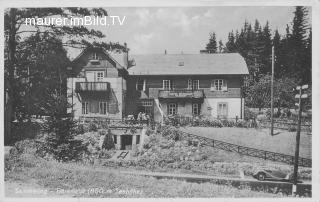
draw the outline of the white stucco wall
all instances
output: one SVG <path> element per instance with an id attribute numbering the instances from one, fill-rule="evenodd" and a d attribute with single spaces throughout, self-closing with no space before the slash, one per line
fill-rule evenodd
<path id="1" fill-rule="evenodd" d="M 104 115 L 97 113 L 91 113 L 84 115 L 82 113 L 82 107 L 81 100 L 80 100 L 75 92 L 76 84 L 76 82 L 86 82 L 85 78 L 68 78 L 67 82 L 68 86 L 68 100 L 70 104 L 73 104 L 74 116 L 76 119 L 80 116 L 97 117 L 108 117 L 116 119 L 121 119 L 122 117 L 123 105 L 123 92 L 124 82 L 122 78 L 102 78 L 104 79 L 100 81 L 103 82 L 109 82 L 110 84 L 110 88 L 114 93 L 118 102 L 118 106 L 119 112 L 115 114 L 110 114 Z M 69 108 L 68 111 L 71 112 L 72 108 Z M 92 96 L 92 100 L 96 99 L 94 98 L 96 97 Z"/>
<path id="2" fill-rule="evenodd" d="M 205 97 L 204 102 L 201 107 L 201 114 L 205 115 L 206 116 L 210 116 L 214 118 L 217 118 L 218 108 L 218 103 L 227 103 L 228 107 L 228 118 L 236 118 L 236 116 L 239 118 L 241 118 L 241 108 L 243 112 L 243 102 L 241 107 L 241 98 L 206 98 Z"/>
<path id="3" fill-rule="evenodd" d="M 203 103 L 201 105 L 201 114 L 207 117 L 217 118 L 218 112 L 218 103 L 227 103 L 228 107 L 228 117 L 226 118 L 243 118 L 244 112 L 244 100 L 243 98 L 241 103 L 241 98 L 205 98 Z M 178 114 L 182 115 L 183 116 L 188 116 L 192 117 L 192 103 L 190 102 L 178 102 Z M 154 115 L 155 121 L 160 120 L 161 116 L 161 115 L 155 107 L 155 111 Z M 163 115 L 167 115 L 167 103 L 161 103 L 161 108 L 165 114 Z M 241 112 L 242 109 L 242 114 Z"/>

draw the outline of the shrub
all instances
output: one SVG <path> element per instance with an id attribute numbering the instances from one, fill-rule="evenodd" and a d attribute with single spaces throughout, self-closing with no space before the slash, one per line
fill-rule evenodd
<path id="1" fill-rule="evenodd" d="M 235 123 L 235 127 L 244 128 L 248 128 L 248 122 L 243 120 L 240 120 Z"/>
<path id="2" fill-rule="evenodd" d="M 47 153 L 53 154 L 54 157 L 58 160 L 65 161 L 72 160 L 76 160 L 80 159 L 80 156 L 85 148 L 81 141 L 74 138 L 75 136 L 75 123 L 71 116 L 66 115 L 62 115 L 53 117 L 49 117 L 47 121 L 44 126 L 44 131 L 48 134 L 46 134 L 44 139 L 46 147 L 44 147 Z"/>
<path id="3" fill-rule="evenodd" d="M 150 149 L 152 146 L 153 144 L 154 146 L 157 141 L 157 139 L 156 135 L 152 134 L 154 135 L 147 136 L 145 140 L 144 139 L 143 148 L 146 149 Z"/>
<path id="4" fill-rule="evenodd" d="M 94 132 L 98 131 L 98 124 L 93 122 L 90 122 L 88 128 L 89 126 L 89 132 L 93 131 Z"/>
<path id="5" fill-rule="evenodd" d="M 232 120 L 221 120 L 221 125 L 222 123 L 223 127 L 233 127 L 237 124 L 235 124 L 236 122 Z"/>
<path id="6" fill-rule="evenodd" d="M 15 171 L 19 170 L 20 171 L 26 168 L 30 168 L 39 166 L 44 160 L 44 159 L 29 153 L 23 153 L 21 154 L 11 154 L 5 157 L 4 162 L 4 167 L 5 171 Z"/>
<path id="7" fill-rule="evenodd" d="M 293 132 L 297 131 L 297 130 L 296 126 L 292 125 L 290 125 L 288 129 L 289 132 Z"/>
<path id="8" fill-rule="evenodd" d="M 211 122 L 211 126 L 219 128 L 223 127 L 223 125 L 221 121 L 222 120 L 214 120 Z"/>
<path id="9" fill-rule="evenodd" d="M 244 119 L 246 120 L 255 119 L 257 115 L 257 114 L 249 109 L 250 108 L 245 107 L 244 112 Z"/>
<path id="10" fill-rule="evenodd" d="M 31 154 L 36 155 L 37 152 L 40 145 L 33 140 L 29 139 L 24 139 L 26 140 L 22 140 L 15 143 L 13 148 L 14 148 L 15 153 L 20 154 L 24 153 L 28 153 Z"/>
<path id="11" fill-rule="evenodd" d="M 75 129 L 75 133 L 77 134 L 81 134 L 85 133 L 84 126 L 81 124 L 79 124 Z"/>
<path id="12" fill-rule="evenodd" d="M 165 149 L 167 149 L 172 147 L 176 144 L 175 143 L 171 138 L 170 140 L 166 139 L 161 139 L 159 143 L 160 148 Z"/>
<path id="13" fill-rule="evenodd" d="M 107 131 L 102 129 L 102 130 L 99 131 L 99 135 L 102 136 L 104 136 L 103 142 L 101 146 L 102 149 L 105 149 L 109 150 L 114 148 L 115 147 L 112 135 L 110 132 L 110 130 Z"/>

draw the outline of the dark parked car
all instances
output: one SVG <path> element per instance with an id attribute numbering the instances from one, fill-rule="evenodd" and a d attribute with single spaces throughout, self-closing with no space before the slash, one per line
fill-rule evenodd
<path id="1" fill-rule="evenodd" d="M 271 181 L 280 181 L 289 182 L 293 182 L 293 173 L 285 173 L 281 171 L 266 169 L 260 169 L 258 170 L 253 175 L 253 177 L 260 181 L 268 180 Z M 300 181 L 298 181 L 298 183 L 303 183 Z"/>

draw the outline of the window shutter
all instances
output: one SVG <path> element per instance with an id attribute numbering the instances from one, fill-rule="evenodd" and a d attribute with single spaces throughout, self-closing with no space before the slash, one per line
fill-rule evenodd
<path id="1" fill-rule="evenodd" d="M 216 91 L 215 80 L 212 80 L 211 83 L 211 89 L 209 90 L 213 91 Z"/>
<path id="2" fill-rule="evenodd" d="M 143 91 L 147 90 L 146 89 L 146 79 L 144 79 L 143 82 Z"/>
<path id="3" fill-rule="evenodd" d="M 222 90 L 224 91 L 228 91 L 227 86 L 227 80 L 223 80 L 223 85 Z"/>
<path id="4" fill-rule="evenodd" d="M 169 82 L 169 90 L 173 90 L 175 86 L 174 87 L 175 83 L 173 82 L 174 81 L 170 79 Z"/>
<path id="5" fill-rule="evenodd" d="M 228 116 L 228 104 L 226 102 L 225 106 L 226 104 L 225 111 L 226 109 L 224 116 L 225 114 L 225 118 L 229 117 Z"/>
<path id="6" fill-rule="evenodd" d="M 178 114 L 178 103 L 176 103 L 176 114 Z"/>
<path id="7" fill-rule="evenodd" d="M 187 83 L 188 81 L 187 85 L 189 90 L 192 89 L 192 81 L 193 80 L 189 79 L 188 79 Z"/>

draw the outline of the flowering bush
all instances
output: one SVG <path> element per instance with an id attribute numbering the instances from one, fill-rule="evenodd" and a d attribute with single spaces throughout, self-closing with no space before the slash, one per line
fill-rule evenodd
<path id="1" fill-rule="evenodd" d="M 177 115 L 178 116 L 174 116 L 168 117 L 164 120 L 165 125 L 178 126 L 188 126 L 213 127 L 217 128 L 226 127 L 237 127 L 244 128 L 255 127 L 255 124 L 252 124 L 252 119 L 237 119 L 239 120 L 233 119 L 216 119 L 201 117 L 188 118 L 179 116 Z M 254 117 L 254 115 L 251 116 Z"/>

